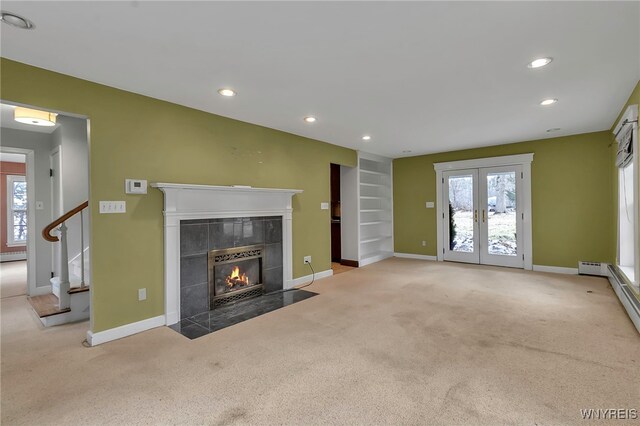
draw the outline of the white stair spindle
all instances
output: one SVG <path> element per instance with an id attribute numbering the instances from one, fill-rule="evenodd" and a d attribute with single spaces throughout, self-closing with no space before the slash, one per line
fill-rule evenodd
<path id="1" fill-rule="evenodd" d="M 70 288 L 68 265 L 67 233 L 67 228 L 64 221 L 59 228 L 60 234 L 60 284 L 59 307 L 61 309 L 65 309 L 70 307 L 70 296 L 68 292 Z"/>

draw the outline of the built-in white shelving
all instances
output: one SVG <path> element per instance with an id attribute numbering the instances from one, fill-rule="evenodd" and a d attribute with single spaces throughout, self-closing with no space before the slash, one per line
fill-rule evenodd
<path id="1" fill-rule="evenodd" d="M 392 192 L 392 163 L 391 159 L 359 151 L 358 156 L 358 250 L 359 267 L 393 256 L 393 226 L 392 221 L 393 217 Z"/>

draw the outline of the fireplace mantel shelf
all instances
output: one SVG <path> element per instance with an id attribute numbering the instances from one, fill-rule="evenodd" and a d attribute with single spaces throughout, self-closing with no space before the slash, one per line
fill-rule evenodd
<path id="1" fill-rule="evenodd" d="M 268 188 L 260 188 L 245 186 L 221 186 L 211 185 L 193 184 L 167 183 L 157 182 L 155 183 L 151 183 L 149 186 L 160 189 L 179 189 L 196 190 L 219 191 L 247 192 L 258 193 L 262 192 L 271 193 L 289 193 L 293 194 L 302 193 L 304 190 L 296 189 Z"/>

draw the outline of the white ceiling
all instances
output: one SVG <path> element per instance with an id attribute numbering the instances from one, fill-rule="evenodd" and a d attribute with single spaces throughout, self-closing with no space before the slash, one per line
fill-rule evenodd
<path id="1" fill-rule="evenodd" d="M 340 145 L 394 157 L 453 150 L 609 129 L 640 76 L 640 2 L 355 2 L 21 2 L 3 1 L 3 9 L 21 14 L 35 22 L 36 29 L 28 32 L 1 24 L 1 55 L 7 58 L 206 111 Z M 526 63 L 542 55 L 556 58 L 547 68 L 527 70 Z M 236 98 L 222 98 L 215 91 L 228 86 L 239 92 Z M 538 106 L 539 101 L 550 96 L 560 101 L 551 107 Z M 305 115 L 315 115 L 319 120 L 311 126 L 301 121 Z M 363 133 L 373 136 L 370 142 L 361 141 Z M 547 133 L 545 129 L 560 127 L 560 132 Z"/>
<path id="2" fill-rule="evenodd" d="M 54 132 L 59 126 L 56 122 L 56 126 L 39 126 L 26 124 L 18 122 L 14 120 L 14 105 L 0 104 L 0 126 L 3 127 L 21 130 L 31 131 L 50 134 Z"/>

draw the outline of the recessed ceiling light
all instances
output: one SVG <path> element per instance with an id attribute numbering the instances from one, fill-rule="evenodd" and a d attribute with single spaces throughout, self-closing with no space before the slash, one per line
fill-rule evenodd
<path id="1" fill-rule="evenodd" d="M 13 13 L 5 11 L 0 11 L 0 21 L 15 27 L 22 29 L 33 29 L 35 25 L 31 21 L 23 17 Z"/>
<path id="2" fill-rule="evenodd" d="M 236 95 L 236 93 L 234 90 L 226 88 L 223 88 L 218 90 L 218 93 L 223 96 L 228 97 L 232 97 Z"/>
<path id="3" fill-rule="evenodd" d="M 367 141 L 371 140 L 371 136 L 367 135 L 363 135 L 365 136 L 362 136 L 362 140 Z"/>
<path id="4" fill-rule="evenodd" d="M 540 102 L 540 105 L 545 106 L 551 105 L 557 102 L 559 100 L 555 99 L 545 99 Z"/>
<path id="5" fill-rule="evenodd" d="M 21 123 L 26 124 L 40 126 L 55 126 L 57 114 L 38 110 L 21 107 L 16 107 L 14 110 L 14 120 Z"/>
<path id="6" fill-rule="evenodd" d="M 547 65 L 553 61 L 553 58 L 549 57 L 545 57 L 543 58 L 539 58 L 534 60 L 528 64 L 527 65 L 528 68 L 534 69 L 546 66 Z"/>
<path id="7" fill-rule="evenodd" d="M 549 128 L 551 129 L 547 129 L 546 132 L 550 132 L 548 133 L 553 132 L 559 131 L 562 129 L 560 128 Z"/>
<path id="8" fill-rule="evenodd" d="M 307 116 L 303 118 L 306 123 L 313 123 L 317 121 L 317 119 L 315 117 L 311 116 Z"/>

